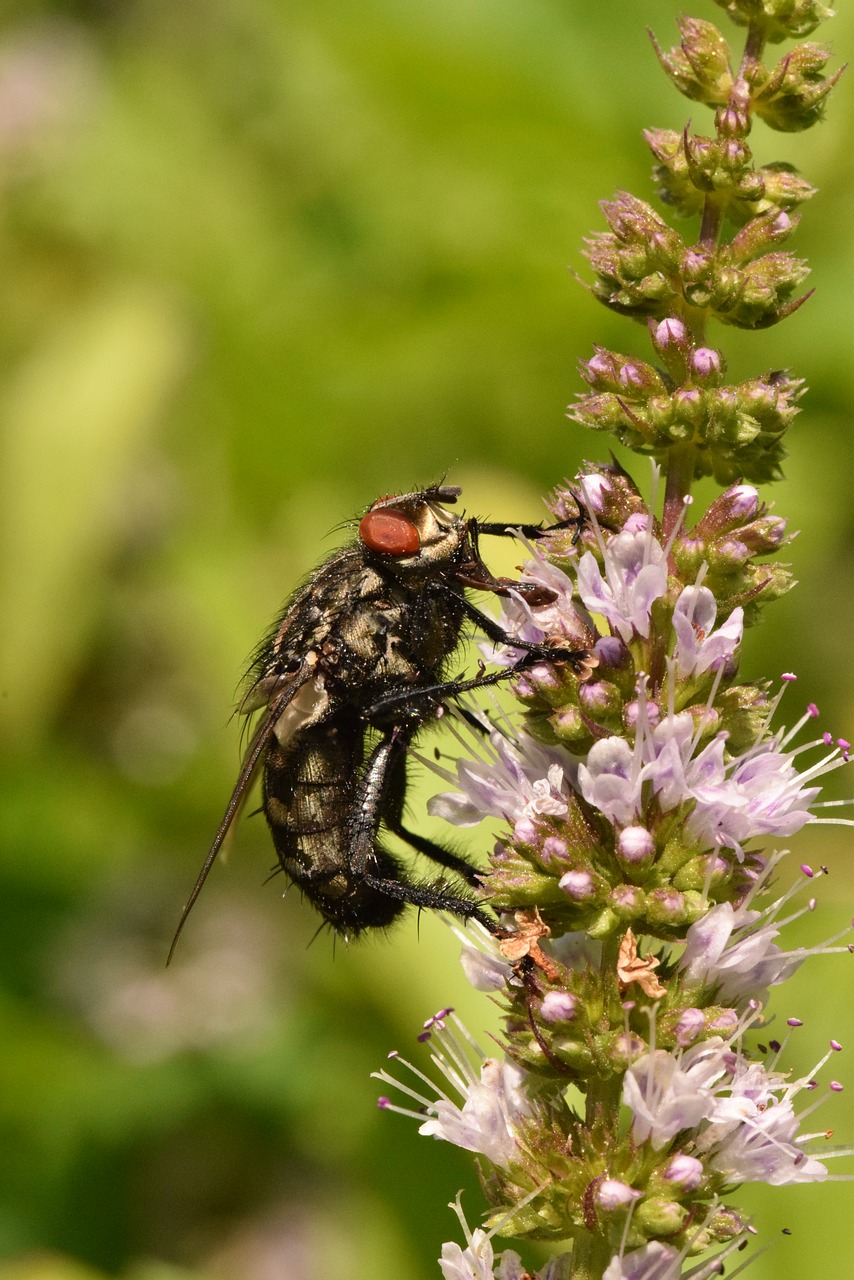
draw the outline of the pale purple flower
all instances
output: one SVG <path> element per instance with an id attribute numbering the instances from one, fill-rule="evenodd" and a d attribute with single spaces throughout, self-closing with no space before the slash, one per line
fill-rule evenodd
<path id="1" fill-rule="evenodd" d="M 624 1078 L 623 1100 L 633 1114 L 632 1134 L 636 1142 L 650 1141 L 655 1151 L 663 1148 L 682 1130 L 696 1128 L 709 1113 L 713 1096 L 712 1086 L 726 1071 L 725 1054 L 729 1052 L 727 1043 L 716 1036 L 677 1055 L 660 1050 L 647 1053 L 632 1063 Z"/>
<path id="2" fill-rule="evenodd" d="M 483 760 L 458 760 L 457 765 L 457 781 L 462 791 L 441 793 L 428 801 L 428 812 L 458 826 L 473 826 L 487 816 L 501 817 L 512 823 L 525 819 L 531 821 L 542 815 L 565 815 L 568 808 L 565 768 L 570 762 L 565 753 L 542 747 L 524 733 L 514 742 L 494 728 L 489 734 L 488 743 L 478 742 L 487 758 Z"/>
<path id="3" fill-rule="evenodd" d="M 758 836 L 790 837 L 812 819 L 808 808 L 820 793 L 820 788 L 804 786 L 804 777 L 794 766 L 794 752 L 781 751 L 776 738 L 758 744 L 726 765 L 723 758 L 723 734 L 719 736 L 696 760 L 689 781 L 689 789 L 697 804 L 688 821 L 689 830 L 707 844 L 731 848 L 741 857 L 745 841 Z"/>
<path id="4" fill-rule="evenodd" d="M 460 962 L 467 979 L 476 990 L 487 992 L 502 990 L 513 978 L 513 967 L 502 955 L 494 936 L 476 921 L 469 921 L 465 932 L 450 921 L 450 927 L 461 944 Z"/>
<path id="5" fill-rule="evenodd" d="M 717 613 L 717 604 L 711 591 L 706 587 L 688 586 L 683 589 L 674 609 L 672 623 L 677 639 L 674 654 L 678 676 L 684 679 L 693 675 L 699 675 L 708 670 L 715 670 L 731 661 L 743 637 L 743 608 L 737 607 L 722 626 L 714 630 Z"/>
<path id="6" fill-rule="evenodd" d="M 666 553 L 648 529 L 631 530 L 627 527 L 609 539 L 603 548 L 604 575 L 592 551 L 585 552 L 579 563 L 577 577 L 578 593 L 590 613 L 604 616 L 613 630 L 628 644 L 635 632 L 647 639 L 650 633 L 651 608 L 654 601 L 664 595 L 667 589 Z"/>
<path id="7" fill-rule="evenodd" d="M 462 1101 L 458 1103 L 436 1085 L 437 1098 L 426 1097 L 385 1071 L 373 1073 L 375 1077 L 419 1103 L 418 1112 L 394 1104 L 385 1096 L 378 1101 L 381 1109 L 398 1111 L 420 1121 L 419 1134 L 437 1138 L 482 1155 L 501 1168 L 508 1168 L 517 1157 L 517 1135 L 519 1128 L 532 1114 L 525 1090 L 528 1073 L 511 1061 L 484 1057 L 453 1012 L 447 1009 L 430 1021 L 430 1031 L 420 1038 L 430 1040 L 432 1061 Z M 395 1053 L 391 1059 L 398 1061 L 423 1083 L 432 1084 L 422 1073 Z M 479 1059 L 479 1067 L 471 1060 L 475 1054 Z"/>
<path id="8" fill-rule="evenodd" d="M 682 1254 L 673 1247 L 657 1241 L 653 1241 L 628 1254 L 614 1256 L 603 1274 L 603 1280 L 674 1280 L 681 1275 Z"/>
<path id="9" fill-rule="evenodd" d="M 795 751 L 781 750 L 782 736 L 765 739 L 729 761 L 726 757 L 726 733 L 718 733 L 700 752 L 696 751 L 696 726 L 688 712 L 668 716 L 652 729 L 638 724 L 639 751 L 633 752 L 628 794 L 635 809 L 641 784 L 650 781 L 662 811 L 669 812 L 687 803 L 693 806 L 687 820 L 688 832 L 706 848 L 726 847 L 742 858 L 744 844 L 753 837 L 765 836 L 789 837 L 812 819 L 809 808 L 821 790 L 804 784 L 818 774 L 836 766 L 838 752 L 803 775 L 794 765 Z M 605 745 L 622 739 L 603 739 L 593 748 L 605 752 Z"/>
<path id="10" fill-rule="evenodd" d="M 802 1079 L 788 1084 L 780 1074 L 768 1072 L 762 1063 L 739 1057 L 729 1078 L 720 1084 L 706 1123 L 697 1138 L 697 1150 L 706 1154 L 705 1164 L 708 1169 L 723 1175 L 727 1182 L 761 1181 L 773 1185 L 825 1180 L 827 1168 L 803 1151 L 795 1140 L 799 1121 L 794 1113 L 793 1098 L 810 1083 Z"/>
<path id="11" fill-rule="evenodd" d="M 605 501 L 613 492 L 613 486 L 606 475 L 598 473 L 590 473 L 580 478 L 581 489 L 584 501 L 587 508 L 597 513 L 603 513 Z M 610 365 L 605 371 L 606 377 L 611 371 Z"/>
<path id="12" fill-rule="evenodd" d="M 774 942 L 780 931 L 767 921 L 773 910 L 762 912 L 743 905 L 736 908 L 726 901 L 713 907 L 689 928 L 686 937 L 686 947 L 678 965 L 688 981 L 702 985 L 712 990 L 718 1003 L 740 1005 L 751 999 L 763 1001 L 768 987 L 779 984 L 795 972 L 805 958 L 806 952 L 784 953 Z"/>
<path id="13" fill-rule="evenodd" d="M 468 1245 L 464 1249 L 454 1241 L 443 1244 L 439 1264 L 444 1280 L 496 1280 L 493 1268 L 494 1256 L 490 1235 L 477 1227 L 472 1234 Z"/>
<path id="14" fill-rule="evenodd" d="M 622 737 L 611 736 L 593 744 L 588 754 L 586 763 L 578 766 L 578 787 L 585 800 L 614 823 L 624 827 L 632 824 L 640 809 L 642 777 L 639 756 Z"/>
<path id="15" fill-rule="evenodd" d="M 507 1168 L 517 1156 L 516 1128 L 520 1120 L 529 1116 L 530 1112 L 522 1087 L 527 1075 L 521 1068 L 509 1061 L 501 1062 L 493 1058 L 487 1058 L 481 1063 L 480 1079 L 471 1078 L 464 1082 L 463 1103 L 461 1107 L 446 1098 L 439 1098 L 428 1107 L 433 1115 L 420 1126 L 418 1133 L 450 1142 L 462 1148 L 480 1153 L 500 1167 Z M 449 1074 L 452 1083 L 457 1087 L 456 1080 Z"/>

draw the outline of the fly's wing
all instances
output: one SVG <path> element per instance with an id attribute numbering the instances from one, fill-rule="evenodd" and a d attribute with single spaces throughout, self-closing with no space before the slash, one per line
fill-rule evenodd
<path id="1" fill-rule="evenodd" d="M 171 960 L 183 928 L 230 829 L 245 800 L 265 751 L 271 740 L 275 736 L 280 720 L 288 707 L 315 673 L 312 662 L 304 661 L 298 670 L 283 685 L 280 678 L 278 691 L 272 691 L 267 711 L 252 736 L 236 783 L 227 807 L 210 849 L 183 910 L 168 953 L 167 966 Z"/>

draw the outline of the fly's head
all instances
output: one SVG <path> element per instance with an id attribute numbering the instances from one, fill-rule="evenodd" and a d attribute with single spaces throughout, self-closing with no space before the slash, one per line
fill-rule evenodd
<path id="1" fill-rule="evenodd" d="M 468 521 L 447 507 L 456 502 L 461 489 L 450 486 L 437 486 L 430 489 L 402 495 L 391 495 L 375 501 L 359 522 L 358 532 L 360 541 L 370 559 L 406 582 L 441 576 L 447 572 L 453 573 L 456 566 L 471 556 Z"/>

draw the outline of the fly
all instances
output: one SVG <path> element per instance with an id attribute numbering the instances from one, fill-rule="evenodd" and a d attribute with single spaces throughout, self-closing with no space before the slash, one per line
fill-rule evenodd
<path id="1" fill-rule="evenodd" d="M 348 938 L 391 924 L 408 905 L 447 911 L 496 931 L 495 920 L 469 892 L 442 877 L 416 881 L 383 842 L 384 829 L 474 890 L 479 887 L 478 871 L 466 859 L 404 825 L 407 752 L 418 732 L 446 700 L 511 677 L 536 662 L 566 663 L 583 679 L 596 663 L 590 652 L 529 643 L 510 635 L 467 599 L 468 588 L 505 596 L 516 591 L 533 607 L 553 602 L 554 593 L 545 587 L 493 576 L 480 556 L 480 535 L 507 536 L 506 525 L 467 518 L 449 509 L 461 494 L 457 487 L 437 486 L 426 490 L 380 498 L 362 515 L 355 539 L 324 561 L 290 599 L 250 666 L 241 713 L 262 712 L 219 829 L 179 921 L 169 956 L 257 772 L 263 771 L 263 806 L 281 869 L 336 932 Z M 466 678 L 446 678 L 446 666 L 460 645 L 466 623 L 474 623 L 490 640 L 525 651 L 515 666 Z M 540 525 L 522 525 L 521 532 L 533 539 L 547 531 Z M 582 524 L 583 510 L 551 529 Z"/>

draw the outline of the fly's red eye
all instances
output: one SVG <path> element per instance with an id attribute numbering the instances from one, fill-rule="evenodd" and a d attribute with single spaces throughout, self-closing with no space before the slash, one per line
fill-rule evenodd
<path id="1" fill-rule="evenodd" d="M 359 536 L 368 549 L 377 553 L 395 557 L 404 557 L 417 554 L 421 545 L 417 528 L 401 514 L 388 510 L 375 510 L 367 513 L 361 520 L 359 526 Z"/>

